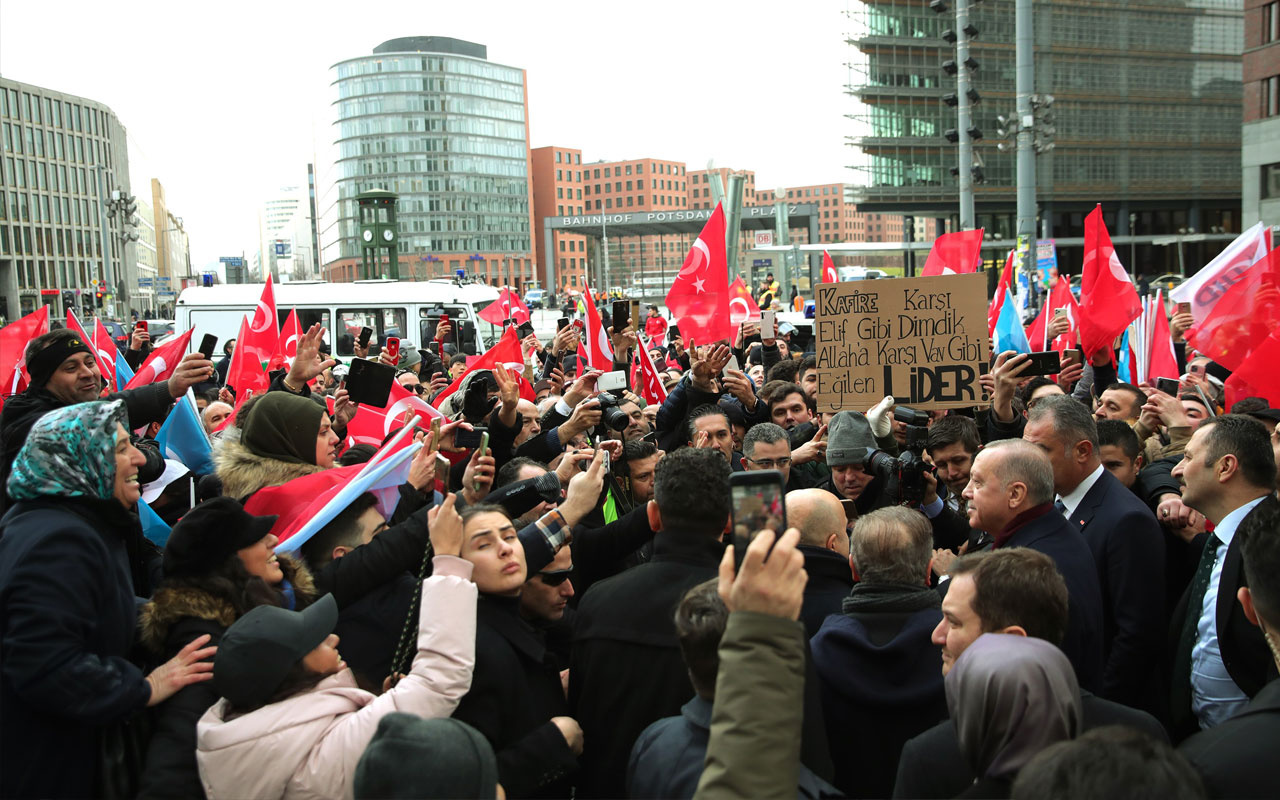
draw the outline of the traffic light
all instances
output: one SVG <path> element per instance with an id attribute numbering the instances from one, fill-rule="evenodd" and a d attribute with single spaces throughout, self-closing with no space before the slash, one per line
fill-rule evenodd
<path id="1" fill-rule="evenodd" d="M 95 292 L 95 299 L 96 307 L 101 308 L 103 305 L 103 300 L 105 293 L 102 288 L 98 288 Z"/>

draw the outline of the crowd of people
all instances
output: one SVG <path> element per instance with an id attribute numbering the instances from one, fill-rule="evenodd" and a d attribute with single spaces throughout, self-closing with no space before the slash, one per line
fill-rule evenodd
<path id="1" fill-rule="evenodd" d="M 629 797 L 1270 797 L 1264 756 L 1280 728 L 1280 547 L 1277 481 L 1280 411 L 1258 397 L 1225 405 L 1222 368 L 1173 339 L 1182 374 L 1176 394 L 1117 380 L 1115 351 L 1107 347 L 1049 377 L 1026 377 L 1029 356 L 999 352 L 983 380 L 989 404 L 920 414 L 887 398 L 870 408 L 820 412 L 817 359 L 750 321 L 729 341 L 688 347 L 653 306 L 645 320 L 609 332 L 616 372 L 629 373 L 638 343 L 648 340 L 665 396 L 648 403 L 640 386 L 601 393 L 602 372 L 579 362 L 579 329 L 524 338 L 525 368 L 477 368 L 461 353 L 403 350 L 395 381 L 445 413 L 437 429 L 411 411 L 389 428 L 388 441 L 408 425 L 421 445 L 393 499 L 361 493 L 306 539 L 280 546 L 307 504 L 283 504 L 281 492 L 337 468 L 368 462 L 380 448 L 348 438 L 356 410 L 318 325 L 305 333 L 292 363 L 271 375 L 270 391 L 244 400 L 226 381 L 230 353 L 189 353 L 164 381 L 110 395 L 92 346 L 61 327 L 30 340 L 23 355 L 30 383 L 0 411 L 4 516 L 0 520 L 0 797 L 194 798 Z M 212 472 L 172 476 L 150 507 L 172 528 L 162 547 L 142 533 L 138 499 L 168 468 L 154 435 L 189 390 L 212 442 Z M 776 470 L 785 489 L 786 530 L 762 530 L 734 559 L 732 474 Z M 151 350 L 146 331 L 134 331 L 125 357 L 136 366 Z"/>

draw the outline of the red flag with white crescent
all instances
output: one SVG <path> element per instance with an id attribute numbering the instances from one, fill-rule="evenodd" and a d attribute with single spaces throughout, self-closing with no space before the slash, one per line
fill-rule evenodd
<path id="1" fill-rule="evenodd" d="M 355 444 L 372 444 L 379 447 L 391 432 L 417 419 L 421 421 L 424 427 L 429 427 L 433 419 L 445 420 L 443 414 L 416 394 L 411 392 L 397 382 L 392 382 L 387 407 L 379 408 L 366 403 L 360 404 L 356 413 L 348 425 L 348 446 Z M 401 447 L 412 443 L 412 437 L 404 437 Z"/>
<path id="2" fill-rule="evenodd" d="M 186 354 L 193 331 L 189 329 L 180 335 L 153 350 L 124 389 L 131 389 L 166 380 L 172 375 L 178 364 Z"/>
<path id="3" fill-rule="evenodd" d="M 281 329 L 278 341 L 279 345 L 277 352 L 270 365 L 270 369 L 290 368 L 296 356 L 298 343 L 302 335 L 296 309 L 291 310 Z"/>
<path id="4" fill-rule="evenodd" d="M 730 323 L 735 327 L 747 322 L 759 322 L 762 318 L 761 311 L 742 278 L 738 277 L 728 288 L 729 299 L 728 304 Z"/>
<path id="5" fill-rule="evenodd" d="M 245 397 L 247 392 L 263 393 L 268 390 L 270 381 L 264 369 L 261 354 L 253 346 L 250 340 L 249 320 L 247 316 L 242 321 L 227 373 L 226 384 L 234 389 L 237 395 L 237 401 Z"/>
<path id="6" fill-rule="evenodd" d="M 5 396 L 18 393 L 25 390 L 29 380 L 25 370 L 24 354 L 27 343 L 32 339 L 49 331 L 49 306 L 41 305 L 37 310 L 7 325 L 0 329 L 0 380 L 3 384 L 0 388 L 0 393 Z"/>
<path id="7" fill-rule="evenodd" d="M 587 354 L 588 366 L 593 369 L 609 372 L 612 368 L 614 355 L 611 346 L 608 333 L 605 329 L 598 311 L 595 306 L 595 301 L 589 285 L 584 286 L 586 329 L 582 342 Z"/>
<path id="8" fill-rule="evenodd" d="M 268 272 L 262 293 L 249 326 L 249 338 L 254 349 L 265 355 L 262 361 L 264 370 L 268 368 L 279 348 L 280 331 L 271 275 Z"/>
<path id="9" fill-rule="evenodd" d="M 1141 304 L 1134 286 L 1118 257 L 1103 220 L 1101 209 L 1099 205 L 1086 216 L 1081 298 L 1080 344 L 1087 358 L 1105 348 L 1109 353 L 1113 342 L 1141 312 Z"/>
<path id="10" fill-rule="evenodd" d="M 837 271 L 833 261 L 828 252 L 824 250 L 823 255 L 822 282 L 829 283 L 835 283 L 839 280 Z"/>
<path id="11" fill-rule="evenodd" d="M 934 242 L 919 277 L 955 274 L 974 273 L 980 263 L 980 250 L 985 229 L 975 229 L 940 235 Z"/>
<path id="12" fill-rule="evenodd" d="M 652 360 L 649 351 L 652 342 L 647 342 L 644 347 L 638 348 L 638 357 L 640 365 L 640 379 L 639 388 L 642 396 L 647 403 L 663 403 L 667 397 L 667 393 L 658 371 Z"/>
<path id="13" fill-rule="evenodd" d="M 686 340 L 692 339 L 697 344 L 709 344 L 716 341 L 732 339 L 734 332 L 729 306 L 730 296 L 728 287 L 726 245 L 726 223 L 722 206 L 717 204 L 685 259 L 683 265 L 666 296 L 666 303 Z"/>

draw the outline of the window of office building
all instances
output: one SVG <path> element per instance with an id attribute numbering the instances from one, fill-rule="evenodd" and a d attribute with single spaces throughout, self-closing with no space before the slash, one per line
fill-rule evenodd
<path id="1" fill-rule="evenodd" d="M 1280 116 L 1280 76 L 1272 76 L 1261 80 L 1261 116 L 1266 117 Z"/>
<path id="2" fill-rule="evenodd" d="M 1271 42 L 1280 40 L 1280 2 L 1271 2 L 1261 7 L 1261 43 L 1265 44 Z"/>
<path id="3" fill-rule="evenodd" d="M 1260 184 L 1262 199 L 1275 199 L 1280 198 L 1280 162 L 1269 164 L 1261 166 Z"/>

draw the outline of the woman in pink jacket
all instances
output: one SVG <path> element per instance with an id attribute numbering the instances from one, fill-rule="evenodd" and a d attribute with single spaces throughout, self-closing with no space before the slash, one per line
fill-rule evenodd
<path id="1" fill-rule="evenodd" d="M 197 761 L 208 800 L 223 798 L 351 798 L 355 768 L 383 716 L 397 711 L 429 718 L 450 716 L 470 687 L 474 662 L 477 591 L 471 580 L 472 564 L 461 559 L 462 525 L 451 494 L 429 517 L 430 537 L 434 548 L 433 575 L 423 582 L 417 653 L 409 673 L 380 697 L 359 689 L 337 651 L 337 609 L 332 597 L 327 595 L 300 613 L 273 606 L 258 606 L 236 621 L 224 634 L 214 665 L 214 684 L 222 699 L 205 713 L 197 727 Z"/>

